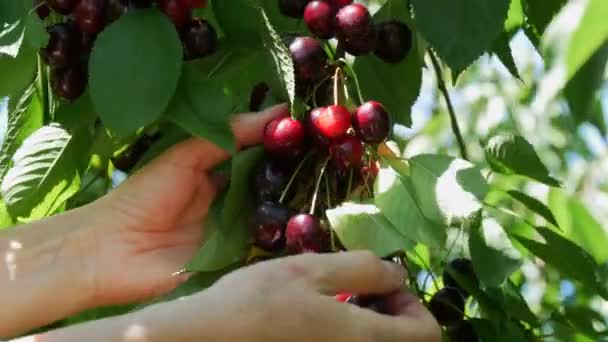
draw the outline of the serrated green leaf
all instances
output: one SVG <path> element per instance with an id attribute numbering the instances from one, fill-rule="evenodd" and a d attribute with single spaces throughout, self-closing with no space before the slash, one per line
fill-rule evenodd
<path id="1" fill-rule="evenodd" d="M 523 204 L 529 209 L 541 216 L 546 220 L 555 226 L 559 227 L 558 223 L 553 214 L 551 210 L 543 203 L 535 198 L 531 197 L 526 194 L 516 190 L 510 190 L 506 192 L 513 198 Z"/>
<path id="2" fill-rule="evenodd" d="M 13 165 L 8 171 L 2 181 L 1 191 L 9 211 L 13 217 L 19 217 L 29 220 L 39 219 L 53 213 L 78 191 L 80 184 L 80 172 L 88 160 L 88 155 L 81 152 L 91 145 L 91 137 L 86 134 L 78 135 L 72 135 L 57 125 L 49 125 L 39 129 L 26 139 L 13 156 Z"/>
<path id="3" fill-rule="evenodd" d="M 420 242 L 435 248 L 443 248 L 447 235 L 445 226 L 439 226 L 429 221 L 423 216 L 422 212 L 397 173 L 391 167 L 384 167 L 380 169 L 374 185 L 374 202 L 381 212 L 402 235 L 407 237 L 416 242 Z"/>
<path id="4" fill-rule="evenodd" d="M 488 186 L 479 169 L 467 161 L 443 155 L 422 154 L 409 159 L 411 176 L 406 179 L 406 184 L 423 214 L 430 221 L 441 226 L 446 226 L 457 224 L 481 208 L 481 202 L 485 197 L 488 191 Z"/>
<path id="5" fill-rule="evenodd" d="M 270 21 L 264 9 L 260 7 L 258 7 L 265 28 L 266 28 L 263 40 L 272 57 L 284 91 L 287 95 L 290 105 L 292 115 L 298 116 L 304 108 L 296 102 L 296 85 L 294 64 L 289 50 Z"/>
<path id="6" fill-rule="evenodd" d="M 509 175 L 516 174 L 526 176 L 551 186 L 560 186 L 560 182 L 549 175 L 549 172 L 536 153 L 532 145 L 522 137 L 518 135 L 504 133 L 493 137 L 486 143 L 485 152 L 486 159 L 492 169 L 496 172 Z"/>
<path id="7" fill-rule="evenodd" d="M 604 73 L 608 60 L 608 41 L 592 55 L 587 61 L 570 80 L 563 89 L 570 108 L 571 113 L 578 124 L 590 120 L 593 116 L 594 105 L 598 91 L 604 79 Z"/>
<path id="8" fill-rule="evenodd" d="M 182 46 L 174 26 L 165 15 L 154 9 L 133 10 L 106 28 L 98 37 L 90 59 L 89 67 L 90 75 L 89 80 L 91 96 L 95 108 L 108 128 L 117 135 L 124 136 L 133 133 L 138 129 L 159 119 L 167 107 L 176 89 L 181 71 L 183 55 Z"/>
<path id="9" fill-rule="evenodd" d="M 591 290 L 597 290 L 599 278 L 598 275 L 598 266 L 593 257 L 578 245 L 548 228 L 538 227 L 537 230 L 546 241 L 543 243 L 532 240 L 516 235 L 512 235 L 517 240 L 533 254 L 559 271 L 563 276 L 568 277 L 581 282 L 587 288 Z"/>
<path id="10" fill-rule="evenodd" d="M 522 0 L 525 14 L 528 22 L 541 37 L 552 20 L 566 3 L 569 2 L 566 0 Z"/>
<path id="11" fill-rule="evenodd" d="M 212 272 L 217 271 L 243 260 L 247 253 L 252 232 L 250 224 L 253 211 L 252 202 L 248 193 L 248 183 L 251 171 L 263 154 L 263 148 L 257 147 L 238 153 L 233 159 L 231 181 L 228 191 L 213 204 L 204 225 L 207 236 L 203 245 L 194 258 L 185 268 L 190 271 L 203 272 Z"/>
<path id="12" fill-rule="evenodd" d="M 37 62 L 37 52 L 32 49 L 25 48 L 20 50 L 19 54 L 14 58 L 0 54 L 0 75 L 3 75 L 0 79 L 0 98 L 7 96 L 11 97 L 11 101 L 17 101 L 24 89 L 30 85 L 34 81 Z"/>
<path id="13" fill-rule="evenodd" d="M 463 70 L 473 62 L 486 51 L 490 50 L 493 43 L 502 31 L 507 18 L 510 2 L 509 0 L 469 0 L 456 2 L 448 0 L 413 0 L 412 4 L 414 9 L 416 26 L 419 31 L 452 70 Z"/>
<path id="14" fill-rule="evenodd" d="M 608 3 L 604 0 L 591 0 L 587 2 L 587 7 L 578 27 L 572 36 L 566 59 L 567 72 L 566 79 L 570 80 L 595 52 L 605 43 L 608 38 L 608 25 L 604 24 L 608 15 Z"/>
<path id="15" fill-rule="evenodd" d="M 411 108 L 419 95 L 422 82 L 422 62 L 420 58 L 417 44 L 414 45 L 406 58 L 401 63 L 386 63 L 374 55 L 356 57 L 351 69 L 358 79 L 361 92 L 365 100 L 375 100 L 381 102 L 390 113 L 395 122 L 410 127 L 412 123 L 411 116 Z M 413 38 L 417 37 L 404 1 L 398 2 L 390 1 L 373 16 L 375 20 L 383 19 L 389 16 L 393 19 L 408 23 L 413 32 Z"/>
<path id="16" fill-rule="evenodd" d="M 347 202 L 335 208 L 326 211 L 326 215 L 330 223 L 331 227 L 336 233 L 343 245 L 350 250 L 359 250 L 363 249 L 370 250 L 379 256 L 384 257 L 398 251 L 402 251 L 411 248 L 414 244 L 412 239 L 401 234 L 380 211 L 375 205 Z"/>
<path id="17" fill-rule="evenodd" d="M 481 281 L 488 286 L 493 287 L 500 287 L 510 275 L 518 269 L 521 265 L 520 255 L 514 248 L 503 229 L 498 223 L 486 220 L 479 225 L 472 225 L 469 230 L 469 249 L 471 257 L 476 273 Z"/>

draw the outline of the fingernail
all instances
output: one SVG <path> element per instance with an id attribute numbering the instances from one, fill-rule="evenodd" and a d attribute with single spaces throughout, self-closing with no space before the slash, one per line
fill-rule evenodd
<path id="1" fill-rule="evenodd" d="M 387 261 L 383 261 L 384 266 L 389 274 L 391 274 L 393 278 L 396 285 L 400 286 L 404 285 L 407 277 L 407 273 L 403 267 L 402 266 L 392 262 Z"/>

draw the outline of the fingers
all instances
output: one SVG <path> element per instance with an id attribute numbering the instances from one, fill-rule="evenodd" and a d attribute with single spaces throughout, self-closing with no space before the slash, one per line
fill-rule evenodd
<path id="1" fill-rule="evenodd" d="M 295 257 L 290 260 L 286 259 L 287 263 L 288 273 L 297 277 L 302 277 L 316 290 L 325 294 L 335 294 L 339 292 L 347 292 L 363 294 L 372 293 L 386 293 L 394 291 L 404 284 L 406 277 L 406 272 L 401 266 L 391 262 L 383 261 L 369 251 L 357 251 L 318 255 L 308 254 Z"/>

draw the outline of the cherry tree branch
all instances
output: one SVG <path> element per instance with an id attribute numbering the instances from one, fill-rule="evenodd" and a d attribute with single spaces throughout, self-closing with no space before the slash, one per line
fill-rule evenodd
<path id="1" fill-rule="evenodd" d="M 445 99 L 450 117 L 452 130 L 457 140 L 462 158 L 468 161 L 468 153 L 457 119 L 453 106 L 443 75 L 442 69 L 433 51 L 430 48 L 428 51 L 436 74 L 437 78 L 438 87 L 442 94 Z"/>

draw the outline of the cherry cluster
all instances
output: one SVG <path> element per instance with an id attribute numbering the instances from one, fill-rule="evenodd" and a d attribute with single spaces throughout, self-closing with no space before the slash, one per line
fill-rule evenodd
<path id="1" fill-rule="evenodd" d="M 353 0 L 279 0 L 279 9 L 284 15 L 295 18 L 303 18 L 310 32 L 320 39 L 328 39 L 336 37 L 341 47 L 350 54 L 356 56 L 366 55 L 372 52 L 387 63 L 398 63 L 406 57 L 412 46 L 412 33 L 408 26 L 396 20 L 385 21 L 375 24 L 367 8 L 361 4 L 353 4 Z"/>
<path id="2" fill-rule="evenodd" d="M 217 35 L 213 27 L 206 21 L 192 16 L 193 9 L 207 7 L 207 0 L 33 0 L 33 4 L 39 17 L 48 22 L 47 31 L 50 37 L 47 46 L 39 51 L 43 61 L 51 67 L 51 82 L 54 93 L 61 98 L 68 101 L 72 101 L 78 98 L 84 92 L 87 82 L 87 69 L 88 59 L 97 36 L 105 27 L 133 9 L 156 6 L 171 19 L 179 33 L 184 47 L 184 59 L 189 60 L 207 56 L 215 51 L 217 42 Z"/>
<path id="3" fill-rule="evenodd" d="M 465 303 L 470 294 L 462 285 L 462 281 L 474 288 L 479 287 L 479 281 L 474 270 L 471 260 L 464 258 L 458 258 L 451 261 L 448 265 L 442 276 L 445 287 L 434 294 L 428 304 L 429 309 L 440 325 L 445 326 L 448 335 L 453 342 L 474 342 L 479 340 L 476 332 L 470 321 L 464 319 Z M 453 274 L 457 275 L 458 280 L 453 277 Z"/>

